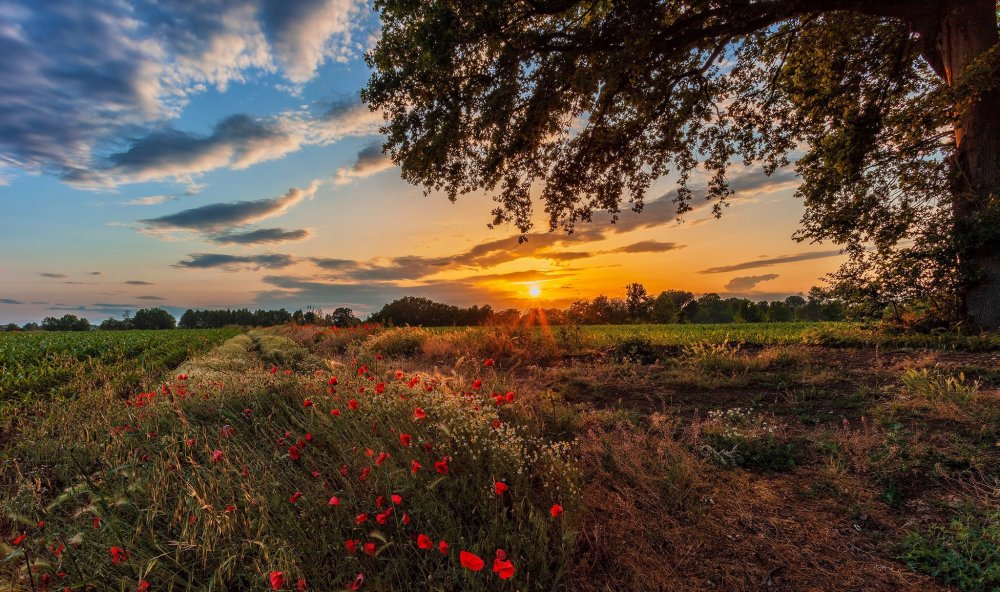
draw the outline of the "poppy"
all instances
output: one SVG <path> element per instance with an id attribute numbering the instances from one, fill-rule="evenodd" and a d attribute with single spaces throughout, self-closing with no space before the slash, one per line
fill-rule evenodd
<path id="1" fill-rule="evenodd" d="M 294 461 L 299 460 L 301 454 L 300 450 L 296 445 L 292 445 L 288 450 L 289 457 Z"/>
<path id="2" fill-rule="evenodd" d="M 143 580 L 139 583 L 138 588 L 138 592 L 147 592 L 149 591 L 151 586 L 150 585 L 148 581 L 144 580 Z"/>
<path id="3" fill-rule="evenodd" d="M 401 433 L 399 436 L 400 443 L 404 446 L 411 446 L 412 442 L 412 436 L 406 433 Z"/>
<path id="4" fill-rule="evenodd" d="M 514 575 L 515 569 L 511 561 L 507 560 L 506 553 L 498 548 L 494 561 L 493 570 L 502 579 L 508 579 Z"/>
<path id="5" fill-rule="evenodd" d="M 301 492 L 297 491 L 295 491 L 290 497 L 289 499 L 291 503 L 295 503 L 301 498 L 302 494 Z"/>
<path id="6" fill-rule="evenodd" d="M 397 370 L 395 373 L 395 378 L 398 380 L 402 379 L 404 377 L 404 373 L 400 370 Z"/>
<path id="7" fill-rule="evenodd" d="M 212 456 L 212 461 L 217 463 L 221 461 L 223 457 L 223 453 L 222 451 L 217 449 L 213 451 Z"/>
<path id="8" fill-rule="evenodd" d="M 271 586 L 273 590 L 278 590 L 284 587 L 285 581 L 283 572 L 279 571 L 271 571 L 269 577 Z"/>
<path id="9" fill-rule="evenodd" d="M 314 404 L 313 403 L 310 399 L 305 399 L 303 402 L 303 407 L 306 408 L 310 407 Z"/>
<path id="10" fill-rule="evenodd" d="M 112 563 L 117 564 L 121 563 L 129 558 L 129 553 L 122 548 L 116 546 L 112 546 L 109 550 L 112 556 Z"/>
<path id="11" fill-rule="evenodd" d="M 418 407 L 414 409 L 414 418 L 418 420 L 422 419 L 426 419 L 427 415 L 424 409 L 419 407 Z"/>
<path id="12" fill-rule="evenodd" d="M 402 519 L 402 523 L 405 525 L 409 525 L 411 521 L 411 518 L 408 513 L 404 513 Z"/>
<path id="13" fill-rule="evenodd" d="M 353 591 L 357 591 L 361 586 L 364 580 L 364 573 L 359 573 L 356 577 L 354 581 L 347 587 Z"/>
<path id="14" fill-rule="evenodd" d="M 505 398 L 506 402 L 511 403 L 515 401 L 516 397 L 515 393 L 512 391 L 508 391 L 510 392 L 506 393 Z"/>
<path id="15" fill-rule="evenodd" d="M 508 490 L 508 486 L 503 482 L 497 481 L 495 484 L 495 491 L 498 496 L 504 494 Z"/>
<path id="16" fill-rule="evenodd" d="M 391 497 L 392 502 L 394 505 L 398 505 L 402 503 L 403 499 L 399 494 L 392 494 Z"/>
<path id="17" fill-rule="evenodd" d="M 187 374 L 179 374 L 177 378 L 179 380 L 184 381 L 182 380 L 187 380 L 188 377 Z"/>
<path id="18" fill-rule="evenodd" d="M 369 542 L 364 544 L 364 552 L 372 557 L 375 553 L 375 543 L 371 542 Z"/>
<path id="19" fill-rule="evenodd" d="M 424 534 L 419 534 L 417 540 L 418 548 L 423 549 L 432 549 L 434 545 L 432 540 Z"/>
<path id="20" fill-rule="evenodd" d="M 356 540 L 345 540 L 345 548 L 349 554 L 353 554 L 356 552 L 357 544 L 360 542 Z"/>
<path id="21" fill-rule="evenodd" d="M 304 438 L 306 442 L 311 443 L 313 439 L 313 435 L 311 433 L 307 433 Z"/>
<path id="22" fill-rule="evenodd" d="M 368 520 L 368 517 L 366 513 L 363 513 L 356 516 L 356 523 L 360 525 Z"/>
<path id="23" fill-rule="evenodd" d="M 482 384 L 482 379 L 477 379 L 473 382 L 472 387 L 474 390 L 478 390 L 481 388 Z"/>
<path id="24" fill-rule="evenodd" d="M 375 461 L 376 466 L 381 466 L 385 461 L 392 457 L 389 453 L 385 452 L 380 452 L 378 456 Z"/>
<path id="25" fill-rule="evenodd" d="M 415 459 L 411 461 L 410 468 L 412 473 L 414 474 L 423 466 Z"/>
<path id="26" fill-rule="evenodd" d="M 484 367 L 493 367 L 494 365 L 494 360 L 491 358 L 484 361 Z"/>
<path id="27" fill-rule="evenodd" d="M 376 499 L 376 506 L 379 510 L 380 509 L 382 508 L 385 502 L 384 496 L 379 495 Z"/>
<path id="28" fill-rule="evenodd" d="M 460 562 L 462 566 L 472 571 L 479 571 L 484 567 L 485 563 L 483 559 L 472 553 L 462 550 L 460 552 Z"/>
<path id="29" fill-rule="evenodd" d="M 278 370 L 276 366 L 272 366 L 270 369 L 270 374 L 274 375 L 277 371 Z"/>
<path id="30" fill-rule="evenodd" d="M 443 540 L 441 540 L 438 545 L 438 549 L 441 554 L 447 555 L 449 546 L 447 542 Z"/>
<path id="31" fill-rule="evenodd" d="M 385 388 L 385 384 L 380 382 L 381 383 L 377 383 L 376 388 L 376 392 L 377 394 L 381 394 L 384 392 Z"/>
<path id="32" fill-rule="evenodd" d="M 351 399 L 350 401 L 349 399 L 348 405 L 351 410 L 357 410 L 358 408 L 358 403 L 355 399 Z"/>
<path id="33" fill-rule="evenodd" d="M 304 578 L 299 578 L 297 581 L 296 588 L 297 592 L 305 592 L 307 589 L 307 580 Z"/>
<path id="34" fill-rule="evenodd" d="M 338 410 L 340 409 L 332 409 L 330 413 L 331 416 L 340 416 L 341 414 L 342 413 Z"/>
<path id="35" fill-rule="evenodd" d="M 436 472 L 440 474 L 447 474 L 449 469 L 448 464 L 447 458 L 443 458 L 443 459 L 434 463 Z"/>
<path id="36" fill-rule="evenodd" d="M 14 546 L 18 546 L 22 544 L 27 537 L 27 534 L 22 534 L 13 539 L 13 544 Z"/>
<path id="37" fill-rule="evenodd" d="M 338 383 L 338 381 L 337 377 L 331 377 L 328 382 L 329 385 L 332 386 L 336 386 Z"/>
<path id="38" fill-rule="evenodd" d="M 229 504 L 231 505 L 227 505 L 225 510 L 228 514 L 228 512 L 233 512 L 237 510 L 237 508 L 235 505 Z"/>
<path id="39" fill-rule="evenodd" d="M 550 509 L 550 513 L 553 518 L 559 517 L 563 512 L 563 507 L 559 504 L 553 504 Z"/>
<path id="40" fill-rule="evenodd" d="M 340 501 L 338 497 L 336 496 L 332 496 L 334 497 L 331 497 L 328 503 L 329 506 L 336 506 L 340 505 Z"/>

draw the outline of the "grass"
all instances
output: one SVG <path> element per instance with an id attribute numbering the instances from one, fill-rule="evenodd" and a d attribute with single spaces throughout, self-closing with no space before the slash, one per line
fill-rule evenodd
<path id="1" fill-rule="evenodd" d="M 288 591 L 303 577 L 309 589 L 584 590 L 824 589 L 829 590 L 990 590 L 996 547 L 994 521 L 1000 483 L 1000 401 L 993 354 L 979 352 L 989 337 L 874 335 L 854 324 L 778 324 L 770 325 L 592 327 L 429 329 L 281 327 L 239 335 L 184 362 L 176 372 L 187 376 L 132 389 L 128 399 L 99 383 L 25 417 L 16 435 L 4 444 L 0 478 L 2 581 L 15 590 L 29 590 L 28 566 L 38 589 L 45 574 L 51 587 L 135 589 L 144 579 L 153 589 L 267 589 L 273 572 L 282 572 Z M 515 569 L 508 581 L 492 570 L 498 548 Z M 469 571 L 458 558 L 463 549 L 485 560 L 483 571 Z M 127 560 L 113 563 L 110 548 L 127 550 Z M 447 457 L 447 473 L 434 468 Z M 566 511 L 553 518 L 554 502 Z"/>

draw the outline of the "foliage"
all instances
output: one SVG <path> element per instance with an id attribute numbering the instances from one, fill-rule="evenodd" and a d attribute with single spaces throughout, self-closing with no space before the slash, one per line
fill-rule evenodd
<path id="1" fill-rule="evenodd" d="M 650 340 L 640 336 L 634 336 L 627 338 L 616 344 L 613 351 L 613 355 L 616 361 L 623 362 L 643 364 L 653 364 L 658 358 L 660 353 L 654 346 Z"/>
<path id="2" fill-rule="evenodd" d="M 948 375 L 938 369 L 921 368 L 921 369 L 910 368 L 905 371 L 900 379 L 905 389 L 914 395 L 933 401 L 942 401 L 963 402 L 968 401 L 976 396 L 979 386 L 978 382 L 972 381 L 967 382 L 964 371 L 955 376 Z"/>
<path id="3" fill-rule="evenodd" d="M 703 454 L 712 460 L 726 465 L 778 471 L 791 469 L 796 465 L 798 454 L 796 446 L 785 436 L 783 426 L 772 417 L 750 408 L 745 409 L 736 407 L 726 410 L 712 410 L 705 421 L 697 426 L 702 447 Z"/>
<path id="4" fill-rule="evenodd" d="M 985 513 L 966 512 L 956 516 L 947 524 L 932 526 L 923 530 L 910 532 L 903 540 L 900 559 L 913 569 L 931 574 L 947 584 L 952 585 L 965 592 L 1000 592 L 1000 512 L 993 511 Z"/>
<path id="5" fill-rule="evenodd" d="M 463 308 L 451 305 L 434 302 L 426 298 L 408 296 L 390 302 L 368 318 L 367 322 L 401 326 L 406 325 L 440 326 L 455 325 L 474 325 L 483 324 L 493 313 L 492 307 L 488 305 L 481 307 L 475 305 L 469 308 Z"/>
<path id="6" fill-rule="evenodd" d="M 89 331 L 91 328 L 90 322 L 85 318 L 79 318 L 75 315 L 67 314 L 59 318 L 51 317 L 45 317 L 41 324 L 41 329 L 47 331 Z"/>

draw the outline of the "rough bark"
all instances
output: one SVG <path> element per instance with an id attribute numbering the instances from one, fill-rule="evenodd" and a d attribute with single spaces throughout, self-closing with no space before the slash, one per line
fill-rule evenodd
<path id="1" fill-rule="evenodd" d="M 963 298 L 967 318 L 973 326 L 991 329 L 1000 328 L 1000 89 L 994 87 L 980 94 L 961 108 L 955 128 L 956 150 L 954 157 L 955 179 L 953 200 L 960 264 L 970 276 Z M 952 87 L 959 81 L 963 68 L 998 44 L 996 5 L 994 0 L 956 0 L 943 9 L 935 41 L 943 77 Z"/>

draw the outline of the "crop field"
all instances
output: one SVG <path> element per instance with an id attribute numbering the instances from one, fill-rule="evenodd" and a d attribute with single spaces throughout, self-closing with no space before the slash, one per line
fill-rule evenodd
<path id="1" fill-rule="evenodd" d="M 67 395 L 84 388 L 90 388 L 97 384 L 119 385 L 130 390 L 142 387 L 164 370 L 172 369 L 192 355 L 217 345 L 240 331 L 232 329 L 105 332 L 15 332 L 0 333 L 0 402 L 44 396 Z"/>
<path id="2" fill-rule="evenodd" d="M 757 590 L 992 591 L 1000 589 L 1000 358 L 989 337 L 879 335 L 858 325 L 813 324 L 445 329 L 287 326 L 245 332 L 121 333 L 111 337 L 152 342 L 137 353 L 194 343 L 173 371 L 129 389 L 108 389 L 99 381 L 72 393 L 41 389 L 44 413 L 27 415 L 2 445 L 0 491 L 0 589 L 243 590 L 527 590 L 634 591 Z M 138 359 L 135 352 L 111 357 L 106 369 Z M 76 345 L 81 365 L 95 358 Z"/>

